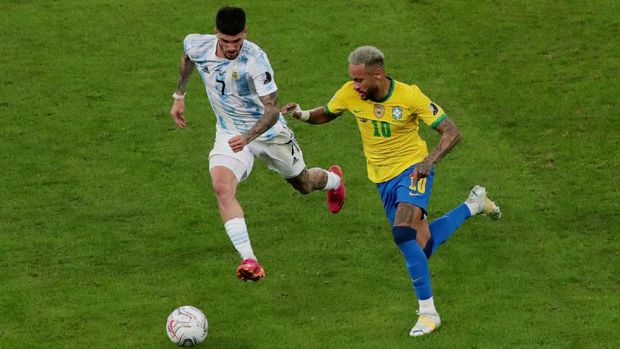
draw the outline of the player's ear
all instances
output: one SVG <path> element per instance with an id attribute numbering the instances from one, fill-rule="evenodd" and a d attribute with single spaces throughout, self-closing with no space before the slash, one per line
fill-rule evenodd
<path id="1" fill-rule="evenodd" d="M 379 80 L 383 78 L 384 74 L 384 72 L 383 68 L 380 67 L 376 67 L 373 72 L 373 76 L 374 78 Z"/>

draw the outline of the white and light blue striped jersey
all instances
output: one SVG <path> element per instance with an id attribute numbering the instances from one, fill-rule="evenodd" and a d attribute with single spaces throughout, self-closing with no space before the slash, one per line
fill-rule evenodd
<path id="1" fill-rule="evenodd" d="M 237 57 L 233 60 L 222 58 L 216 56 L 217 42 L 216 36 L 211 34 L 189 34 L 184 41 L 184 50 L 188 57 L 194 62 L 205 85 L 209 100 L 217 120 L 217 131 L 227 134 L 236 134 L 245 133 L 263 116 L 264 107 L 259 98 L 277 91 L 274 74 L 266 53 L 257 45 L 245 39 Z M 271 139 L 281 131 L 286 122 L 281 115 L 279 121 L 271 128 L 256 139 L 267 140 Z"/>

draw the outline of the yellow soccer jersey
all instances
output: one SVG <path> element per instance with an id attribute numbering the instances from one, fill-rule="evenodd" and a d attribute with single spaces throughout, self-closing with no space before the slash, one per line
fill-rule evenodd
<path id="1" fill-rule="evenodd" d="M 442 108 L 433 102 L 415 85 L 408 85 L 391 79 L 391 86 L 388 94 L 382 101 L 362 100 L 354 90 L 352 81 L 345 83 L 335 94 L 325 107 L 327 113 L 333 116 L 341 115 L 344 111 L 348 110 L 356 117 L 362 140 L 367 163 L 368 176 L 371 181 L 378 183 L 387 181 L 397 176 L 410 166 L 423 160 L 428 153 L 426 143 L 419 135 L 419 120 L 434 128 L 447 117 Z"/>

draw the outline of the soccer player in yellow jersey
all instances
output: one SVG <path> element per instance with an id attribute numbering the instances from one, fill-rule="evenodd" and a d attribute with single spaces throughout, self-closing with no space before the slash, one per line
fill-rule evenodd
<path id="1" fill-rule="evenodd" d="M 321 124 L 329 122 L 348 111 L 354 115 L 361 135 L 367 163 L 368 176 L 376 185 L 392 230 L 393 237 L 404 257 L 419 302 L 418 319 L 409 334 L 414 337 L 430 333 L 439 327 L 441 322 L 433 301 L 428 259 L 442 243 L 446 241 L 467 218 L 479 214 L 486 214 L 495 219 L 501 218 L 500 208 L 487 197 L 485 188 L 475 185 L 467 200 L 443 216 L 429 223 L 426 216 L 434 174 L 434 164 L 445 155 L 460 141 L 461 135 L 459 130 L 440 106 L 431 101 L 416 85 L 409 85 L 398 81 L 386 75 L 383 54 L 376 47 L 362 46 L 354 50 L 349 57 L 349 73 L 351 80 L 343 85 L 326 105 L 309 110 L 302 110 L 298 104 L 289 103 L 282 109 L 283 113 L 312 124 Z M 437 146 L 428 153 L 426 142 L 418 134 L 420 120 L 442 134 Z"/>

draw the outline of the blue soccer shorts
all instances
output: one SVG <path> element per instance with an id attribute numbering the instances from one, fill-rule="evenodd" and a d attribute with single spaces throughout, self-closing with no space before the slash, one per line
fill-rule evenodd
<path id="1" fill-rule="evenodd" d="M 416 165 L 412 165 L 396 177 L 388 181 L 376 184 L 380 196 L 383 203 L 385 212 L 389 220 L 390 226 L 393 226 L 397 205 L 402 202 L 409 203 L 423 209 L 426 215 L 427 210 L 430 199 L 430 195 L 434 177 L 434 167 L 428 177 L 419 179 L 416 183 L 412 183 L 412 178 L 410 177 L 413 173 Z"/>

